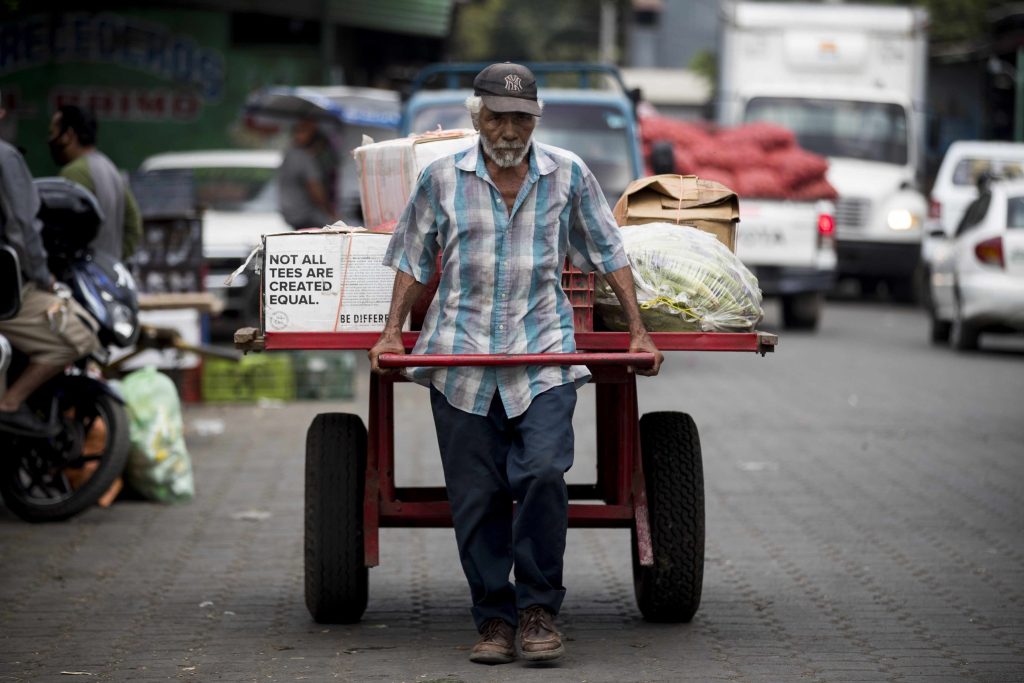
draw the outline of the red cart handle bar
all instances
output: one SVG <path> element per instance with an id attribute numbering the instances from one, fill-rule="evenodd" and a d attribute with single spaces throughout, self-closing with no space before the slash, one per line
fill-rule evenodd
<path id="1" fill-rule="evenodd" d="M 533 365 L 556 366 L 581 365 L 627 365 L 639 368 L 651 368 L 654 364 L 655 356 L 651 353 L 564 353 L 530 354 L 406 354 L 383 353 L 378 356 L 378 365 L 382 368 L 423 367 L 492 366 L 516 366 Z"/>

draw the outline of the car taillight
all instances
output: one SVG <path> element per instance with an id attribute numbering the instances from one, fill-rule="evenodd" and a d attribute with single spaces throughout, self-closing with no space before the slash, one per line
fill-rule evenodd
<path id="1" fill-rule="evenodd" d="M 933 199 L 929 203 L 929 207 L 928 214 L 929 218 L 934 219 L 941 219 L 941 203 Z"/>
<path id="2" fill-rule="evenodd" d="M 975 253 L 979 261 L 986 263 L 1004 267 L 1004 260 L 1002 238 L 999 236 L 982 241 L 975 246 Z"/>
<path id="3" fill-rule="evenodd" d="M 818 219 L 818 227 L 819 235 L 826 237 L 830 237 L 834 235 L 835 229 L 835 221 L 833 216 L 828 214 L 819 214 Z"/>

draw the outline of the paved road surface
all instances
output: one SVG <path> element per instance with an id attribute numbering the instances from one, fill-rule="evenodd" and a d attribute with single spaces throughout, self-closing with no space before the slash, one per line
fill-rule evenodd
<path id="1" fill-rule="evenodd" d="M 466 660 L 474 635 L 451 530 L 383 530 L 381 567 L 371 570 L 371 596 L 365 620 L 357 626 L 320 626 L 310 620 L 303 604 L 301 526 L 304 429 L 316 411 L 365 411 L 363 397 L 350 404 L 194 408 L 186 412 L 199 495 L 192 504 L 174 507 L 126 501 L 60 525 L 26 526 L 0 507 L 0 681 L 64 681 L 83 671 L 82 680 L 309 681 L 1024 681 L 1024 344 L 1014 340 L 983 353 L 961 356 L 927 345 L 924 316 L 910 309 L 832 302 L 818 335 L 784 334 L 775 356 L 673 354 L 658 379 L 641 381 L 641 410 L 688 409 L 701 429 L 707 484 L 707 559 L 702 607 L 691 625 L 654 625 L 640 620 L 632 595 L 627 531 L 570 530 L 562 626 L 569 640 L 567 656 L 554 667 L 481 667 Z M 410 484 L 441 483 L 433 434 L 422 389 L 399 387 L 399 481 Z M 569 481 L 586 482 L 593 478 L 592 388 L 586 389 L 577 418 L 578 457 Z"/>

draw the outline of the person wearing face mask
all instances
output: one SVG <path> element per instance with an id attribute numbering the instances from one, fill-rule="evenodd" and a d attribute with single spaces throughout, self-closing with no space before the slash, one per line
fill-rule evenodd
<path id="1" fill-rule="evenodd" d="M 396 270 L 388 323 L 369 355 L 374 372 L 387 373 L 378 364 L 380 353 L 404 353 L 400 327 L 433 275 L 440 252 L 441 272 L 438 293 L 427 313 L 414 350 L 417 354 L 521 354 L 574 352 L 575 343 L 572 307 L 560 284 L 567 254 L 579 269 L 601 272 L 619 299 L 630 325 L 630 351 L 655 354 L 655 366 L 634 372 L 655 376 L 663 359 L 642 323 L 631 272 L 616 221 L 594 176 L 576 154 L 531 139 L 542 110 L 533 73 L 525 66 L 505 62 L 484 68 L 474 79 L 474 94 L 467 103 L 480 144 L 429 164 L 422 174 L 398 223 L 383 262 Z M 517 646 L 524 660 L 539 661 L 559 658 L 565 648 L 554 621 L 566 592 L 562 582 L 569 499 L 563 473 L 573 464 L 573 417 L 577 389 L 591 377 L 583 366 L 413 368 L 407 376 L 428 387 L 460 558 L 470 588 L 473 616 L 479 635 L 469 660 L 492 665 L 513 661 Z"/>
<path id="2" fill-rule="evenodd" d="M 48 145 L 54 162 L 61 166 L 60 175 L 84 186 L 95 195 L 103 212 L 104 221 L 90 246 L 97 251 L 105 253 L 119 261 L 127 260 L 134 252 L 142 233 L 142 221 L 139 207 L 124 178 L 112 161 L 97 148 L 97 121 L 89 110 L 73 105 L 63 105 L 51 117 Z"/>

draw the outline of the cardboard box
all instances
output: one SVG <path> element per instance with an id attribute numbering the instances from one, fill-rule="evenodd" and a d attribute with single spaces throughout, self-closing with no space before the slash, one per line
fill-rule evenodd
<path id="1" fill-rule="evenodd" d="M 739 220 L 739 199 L 733 191 L 717 182 L 701 179 L 696 176 L 683 176 L 671 174 L 664 174 L 638 179 L 629 185 L 612 210 L 619 225 L 624 226 L 655 222 L 661 222 L 685 224 L 713 234 L 734 253 L 735 251 L 736 228 Z"/>
<path id="2" fill-rule="evenodd" d="M 334 229 L 273 234 L 265 235 L 262 276 L 263 326 L 267 332 L 306 332 L 381 331 L 387 322 L 395 271 L 381 263 L 392 235 L 367 232 L 353 232 Z"/>
<path id="3" fill-rule="evenodd" d="M 400 216 L 412 194 L 421 171 L 435 159 L 454 154 L 477 143 L 478 137 L 473 130 L 456 129 L 390 140 L 360 146 L 353 151 L 360 177 L 360 196 L 365 226 L 376 229 L 393 224 Z"/>

